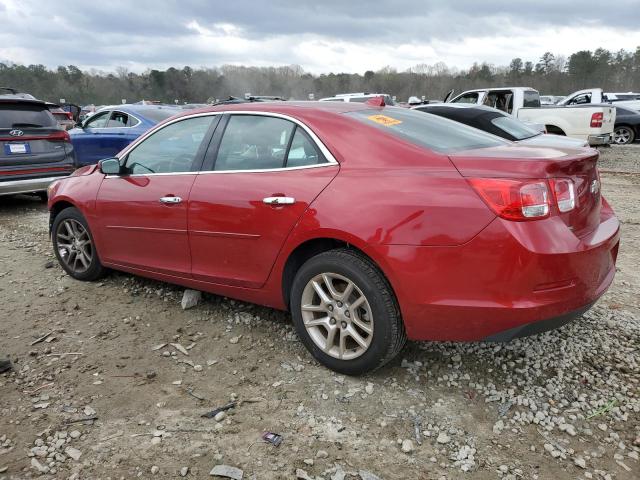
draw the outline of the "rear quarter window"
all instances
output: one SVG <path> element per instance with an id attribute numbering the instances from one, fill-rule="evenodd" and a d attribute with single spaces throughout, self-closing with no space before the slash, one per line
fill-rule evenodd
<path id="1" fill-rule="evenodd" d="M 537 91 L 530 90 L 524 91 L 523 100 L 523 107 L 539 108 L 541 106 L 539 93 Z"/>
<path id="2" fill-rule="evenodd" d="M 444 153 L 497 146 L 509 143 L 495 136 L 457 122 L 428 113 L 391 107 L 391 108 L 364 110 L 349 112 L 345 114 L 367 125 L 372 126 L 411 143 L 437 152 Z"/>
<path id="3" fill-rule="evenodd" d="M 53 116 L 45 105 L 42 105 L 17 102 L 18 103 L 0 103 L 0 128 L 40 127 L 55 127 L 57 123 Z"/>

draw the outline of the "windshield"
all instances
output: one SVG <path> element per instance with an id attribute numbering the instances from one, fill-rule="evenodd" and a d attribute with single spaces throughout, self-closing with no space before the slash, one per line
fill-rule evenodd
<path id="1" fill-rule="evenodd" d="M 517 140 L 521 140 L 539 135 L 541 133 L 523 124 L 523 123 L 508 116 L 500 116 L 491 120 L 491 123 L 508 134 L 512 136 Z"/>
<path id="2" fill-rule="evenodd" d="M 409 142 L 442 153 L 503 145 L 509 143 L 497 137 L 468 126 L 431 114 L 392 107 L 391 108 L 362 110 L 345 113 L 363 123 L 377 128 Z"/>

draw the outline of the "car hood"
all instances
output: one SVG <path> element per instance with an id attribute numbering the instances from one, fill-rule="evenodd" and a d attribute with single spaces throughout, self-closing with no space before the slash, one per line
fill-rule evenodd
<path id="1" fill-rule="evenodd" d="M 541 134 L 517 142 L 518 144 L 523 145 L 558 148 L 567 148 L 571 149 L 587 147 L 590 145 L 585 141 L 560 135 L 546 134 Z"/>

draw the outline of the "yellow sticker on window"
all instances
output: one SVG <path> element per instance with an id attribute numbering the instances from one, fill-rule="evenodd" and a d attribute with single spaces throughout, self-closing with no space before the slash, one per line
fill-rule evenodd
<path id="1" fill-rule="evenodd" d="M 402 121 L 393 118 L 385 115 L 372 115 L 367 117 L 370 120 L 385 126 L 392 126 L 397 125 L 402 123 Z"/>

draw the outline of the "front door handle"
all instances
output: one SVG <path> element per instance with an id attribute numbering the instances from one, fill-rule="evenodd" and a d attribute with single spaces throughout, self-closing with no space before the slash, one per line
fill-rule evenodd
<path id="1" fill-rule="evenodd" d="M 158 200 L 162 203 L 169 204 L 178 204 L 182 202 L 182 201 L 181 197 L 173 196 L 164 196 L 166 197 L 162 197 Z"/>
<path id="2" fill-rule="evenodd" d="M 263 198 L 263 203 L 270 205 L 290 205 L 295 203 L 295 198 L 291 197 L 281 196 L 278 196 L 274 197 L 267 197 Z"/>

